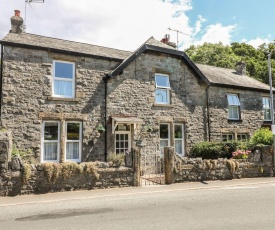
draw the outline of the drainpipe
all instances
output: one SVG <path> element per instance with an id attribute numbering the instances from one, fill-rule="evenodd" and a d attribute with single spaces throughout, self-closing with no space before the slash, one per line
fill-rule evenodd
<path id="1" fill-rule="evenodd" d="M 107 163 L 107 143 L 108 145 L 107 140 L 107 130 L 108 132 L 107 125 L 108 121 L 107 114 L 107 85 L 109 78 L 110 80 L 110 75 L 106 74 L 105 78 L 104 76 L 103 79 L 105 88 L 104 92 L 105 94 L 104 98 L 105 97 L 104 101 L 105 105 L 105 110 L 104 114 L 105 122 L 105 160 Z"/>
<path id="2" fill-rule="evenodd" d="M 3 52 L 4 47 L 1 43 L 1 62 L 0 77 L 0 120 L 1 118 L 0 122 L 0 126 L 2 122 L 2 87 L 3 81 L 2 83 L 3 75 L 3 55 L 4 57 Z"/>
<path id="3" fill-rule="evenodd" d="M 209 104 L 209 91 L 210 85 L 208 85 L 206 89 L 206 99 L 207 115 L 207 120 L 208 136 L 208 141 L 211 141 L 211 134 L 210 123 L 210 119 Z"/>

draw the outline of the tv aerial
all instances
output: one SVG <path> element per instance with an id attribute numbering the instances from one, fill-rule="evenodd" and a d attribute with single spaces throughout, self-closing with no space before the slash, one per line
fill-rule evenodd
<path id="1" fill-rule="evenodd" d="M 177 33 L 177 51 L 178 49 L 178 42 L 179 44 L 178 35 L 179 33 L 185 35 L 190 35 L 188 34 L 183 32 L 175 29 L 171 29 L 169 26 L 168 30 L 173 31 Z"/>
<path id="2" fill-rule="evenodd" d="M 27 5 L 29 5 L 32 9 L 31 3 L 44 3 L 45 0 L 25 0 L 25 10 L 24 21 L 23 28 L 22 28 L 25 33 L 26 28 L 27 14 Z"/>

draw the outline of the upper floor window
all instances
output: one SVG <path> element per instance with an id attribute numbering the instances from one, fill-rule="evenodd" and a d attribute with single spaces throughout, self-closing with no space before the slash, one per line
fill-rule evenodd
<path id="1" fill-rule="evenodd" d="M 155 102 L 159 104 L 170 104 L 170 87 L 169 76 L 167 75 L 159 74 L 155 74 L 155 82 L 156 86 L 155 93 Z"/>
<path id="2" fill-rule="evenodd" d="M 268 97 L 264 97 L 262 98 L 263 104 L 264 120 L 266 121 L 270 121 L 271 119 L 271 115 L 270 102 L 270 98 Z"/>
<path id="3" fill-rule="evenodd" d="M 240 119 L 240 103 L 239 98 L 237 94 L 229 94 L 227 95 L 228 105 L 228 109 L 229 115 L 228 113 L 228 118 L 231 119 L 237 120 Z"/>
<path id="4" fill-rule="evenodd" d="M 74 98 L 75 96 L 75 67 L 74 63 L 68 62 L 58 61 L 54 61 L 53 64 L 53 96 L 58 97 L 70 98 Z"/>

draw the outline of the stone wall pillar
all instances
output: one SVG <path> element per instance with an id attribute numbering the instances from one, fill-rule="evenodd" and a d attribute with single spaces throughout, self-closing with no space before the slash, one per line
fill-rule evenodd
<path id="1" fill-rule="evenodd" d="M 174 147 L 164 147 L 164 159 L 165 177 L 165 184 L 169 184 L 173 183 L 174 179 L 174 164 L 175 152 Z"/>
<path id="2" fill-rule="evenodd" d="M 12 136 L 11 132 L 7 132 L 7 131 L 5 132 L 0 132 L 0 173 L 5 172 L 8 170 L 8 162 L 11 161 L 12 143 Z"/>
<path id="3" fill-rule="evenodd" d="M 134 157 L 133 163 L 134 171 L 134 186 L 140 186 L 140 175 L 141 161 L 140 163 L 141 157 L 140 152 L 140 148 L 135 147 L 137 148 L 132 148 L 133 157 Z"/>

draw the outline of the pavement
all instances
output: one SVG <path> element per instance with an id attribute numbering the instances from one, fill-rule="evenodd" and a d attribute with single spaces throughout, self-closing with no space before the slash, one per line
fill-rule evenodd
<path id="1" fill-rule="evenodd" d="M 250 178 L 238 179 L 219 181 L 212 181 L 192 182 L 180 183 L 168 185 L 155 185 L 140 187 L 113 188 L 107 189 L 89 190 L 85 190 L 65 192 L 49 193 L 45 194 L 33 195 L 21 195 L 13 197 L 0 197 L 0 207 L 21 205 L 28 204 L 46 203 L 63 201 L 70 200 L 94 199 L 102 197 L 106 197 L 125 196 L 137 194 L 167 193 L 175 191 L 199 190 L 208 189 L 213 189 L 229 187 L 242 187 L 255 185 L 268 184 L 275 184 L 275 177 L 266 177 L 264 178 Z"/>

